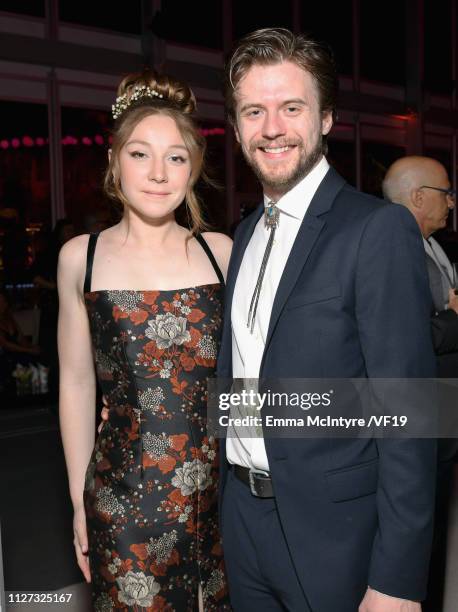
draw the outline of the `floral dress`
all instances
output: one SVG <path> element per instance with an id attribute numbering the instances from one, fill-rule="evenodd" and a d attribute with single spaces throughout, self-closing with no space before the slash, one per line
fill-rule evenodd
<path id="1" fill-rule="evenodd" d="M 118 610 L 184 612 L 197 610 L 198 585 L 201 585 L 205 610 L 231 610 L 229 606 L 217 515 L 218 457 L 217 442 L 206 432 L 206 378 L 214 374 L 221 327 L 223 280 L 217 265 L 202 238 L 197 237 L 210 258 L 222 282 L 176 290 L 157 291 L 89 290 L 97 234 L 90 236 L 85 287 L 85 299 L 90 325 L 97 376 L 110 407 L 108 419 L 99 435 L 87 470 L 84 497 L 87 522 L 94 611 L 99 612 Z"/>

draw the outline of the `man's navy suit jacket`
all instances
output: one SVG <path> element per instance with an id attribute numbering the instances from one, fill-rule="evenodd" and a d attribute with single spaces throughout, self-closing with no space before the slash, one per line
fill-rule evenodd
<path id="1" fill-rule="evenodd" d="M 431 301 L 422 240 L 415 219 L 406 208 L 384 202 L 353 189 L 331 168 L 318 188 L 301 225 L 275 296 L 260 372 L 261 378 L 419 378 L 436 376 L 430 328 Z M 355 612 L 368 585 L 382 593 L 419 601 L 425 597 L 432 532 L 435 478 L 436 444 L 433 439 L 264 439 L 281 522 L 300 582 L 313 612 Z M 225 318 L 217 375 L 226 378 L 232 377 L 231 310 L 235 282 L 245 250 L 263 210 L 262 205 L 237 228 L 227 280 Z M 221 494 L 223 499 L 228 466 L 223 439 L 221 443 Z"/>

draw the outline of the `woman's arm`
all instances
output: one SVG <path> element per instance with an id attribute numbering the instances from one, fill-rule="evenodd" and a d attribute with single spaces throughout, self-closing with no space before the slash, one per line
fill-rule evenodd
<path id="1" fill-rule="evenodd" d="M 60 368 L 60 390 L 59 407 L 61 432 L 67 466 L 71 498 L 75 511 L 83 506 L 83 495 L 85 475 L 95 442 L 95 405 L 96 387 L 89 326 L 83 295 L 83 283 L 88 236 L 79 236 L 66 244 L 61 250 L 58 268 L 59 314 L 58 331 L 58 344 Z"/>
<path id="2" fill-rule="evenodd" d="M 74 509 L 74 544 L 78 564 L 87 582 L 91 581 L 88 553 L 88 542 L 83 495 L 86 470 L 94 447 L 95 431 L 95 403 L 96 387 L 89 326 L 83 295 L 83 284 L 88 237 L 80 236 L 66 243 L 60 252 L 58 272 L 59 311 L 58 334 L 58 344 L 60 368 L 60 383 L 59 406 L 61 432 L 68 474 L 70 493 Z"/>

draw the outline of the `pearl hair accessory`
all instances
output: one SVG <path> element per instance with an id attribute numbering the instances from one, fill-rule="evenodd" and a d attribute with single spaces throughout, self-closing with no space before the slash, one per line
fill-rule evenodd
<path id="1" fill-rule="evenodd" d="M 144 97 L 163 99 L 163 95 L 158 93 L 157 91 L 145 85 L 135 86 L 132 94 L 126 93 L 116 98 L 115 104 L 112 105 L 112 115 L 115 120 L 134 102 Z"/>

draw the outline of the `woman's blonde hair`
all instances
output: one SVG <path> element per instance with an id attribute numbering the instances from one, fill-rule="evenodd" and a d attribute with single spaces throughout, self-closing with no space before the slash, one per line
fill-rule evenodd
<path id="1" fill-rule="evenodd" d="M 146 70 L 141 73 L 131 74 L 125 77 L 118 87 L 117 97 L 122 99 L 124 108 L 117 115 L 112 133 L 111 155 L 104 179 L 104 190 L 109 197 L 124 206 L 129 204 L 122 191 L 121 186 L 119 164 L 119 154 L 138 123 L 148 116 L 158 114 L 168 116 L 174 120 L 190 155 L 191 173 L 185 197 L 185 201 L 188 214 L 188 224 L 193 235 L 209 228 L 204 220 L 200 202 L 194 188 L 199 177 L 206 179 L 204 163 L 206 143 L 192 117 L 196 107 L 195 97 L 191 89 L 185 84 L 165 74 L 160 75 L 151 70 Z M 139 96 L 139 88 L 147 88 L 156 94 Z"/>

